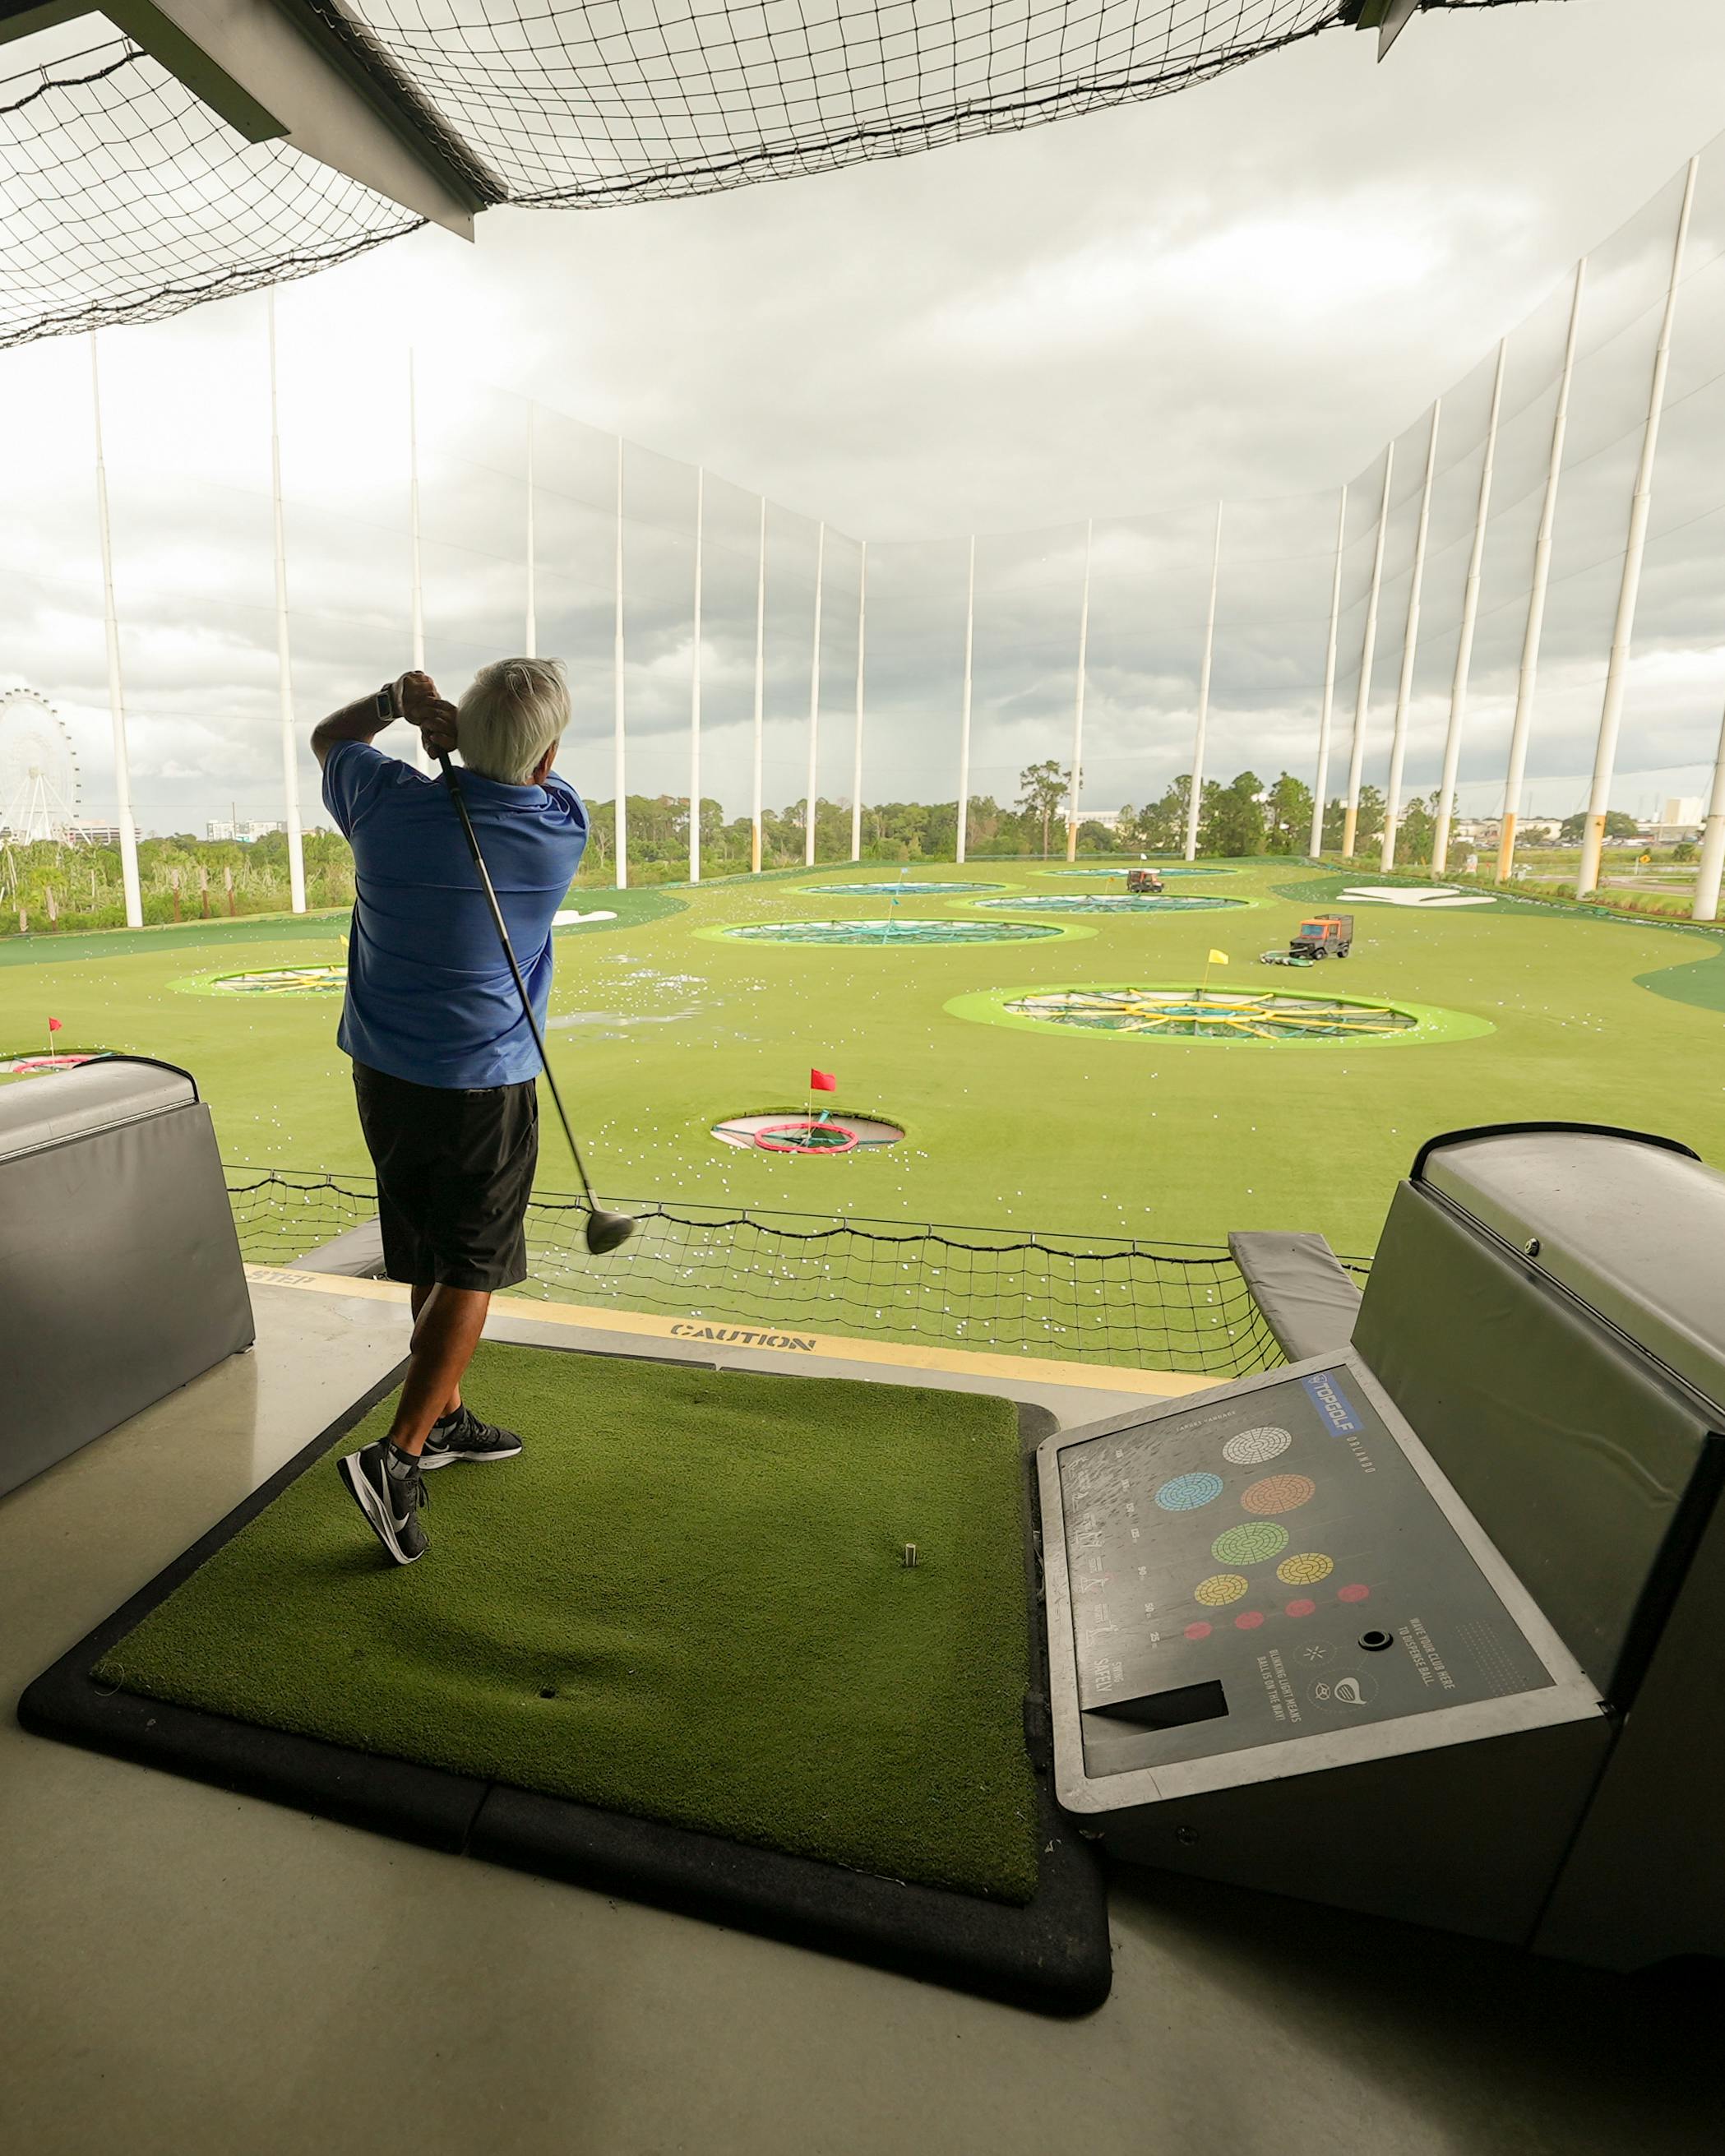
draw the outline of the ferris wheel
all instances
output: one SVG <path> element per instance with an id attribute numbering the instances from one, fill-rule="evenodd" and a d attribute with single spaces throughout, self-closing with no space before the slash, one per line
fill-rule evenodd
<path id="1" fill-rule="evenodd" d="M 16 844 L 75 839 L 80 802 L 80 779 L 70 734 L 48 700 L 31 689 L 14 688 L 0 694 L 0 839 Z"/>

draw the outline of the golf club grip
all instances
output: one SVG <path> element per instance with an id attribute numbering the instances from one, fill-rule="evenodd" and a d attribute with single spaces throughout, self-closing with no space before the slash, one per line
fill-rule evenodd
<path id="1" fill-rule="evenodd" d="M 437 759 L 462 827 L 464 834 L 491 913 L 494 927 L 512 978 L 522 1011 L 541 1060 L 542 1073 L 552 1094 L 556 1111 L 588 1204 L 597 1210 L 596 1199 L 549 1063 L 543 1038 L 531 1009 L 530 997 L 474 827 L 448 753 L 438 751 Z"/>

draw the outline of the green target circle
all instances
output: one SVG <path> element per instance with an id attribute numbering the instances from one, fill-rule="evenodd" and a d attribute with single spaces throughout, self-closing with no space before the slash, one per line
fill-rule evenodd
<path id="1" fill-rule="evenodd" d="M 1218 1562 L 1236 1565 L 1268 1562 L 1281 1553 L 1289 1539 L 1286 1530 L 1272 1522 L 1247 1522 L 1226 1529 L 1211 1544 L 1211 1553 Z"/>

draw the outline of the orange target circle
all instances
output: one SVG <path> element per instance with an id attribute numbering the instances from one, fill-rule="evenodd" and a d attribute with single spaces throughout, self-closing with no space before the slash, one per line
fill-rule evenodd
<path id="1" fill-rule="evenodd" d="M 1310 1585 L 1322 1580 L 1333 1570 L 1333 1561 L 1327 1556 L 1318 1553 L 1301 1553 L 1290 1556 L 1277 1567 L 1276 1574 L 1279 1580 L 1288 1585 Z"/>
<path id="2" fill-rule="evenodd" d="M 1231 1573 L 1219 1573 L 1205 1579 L 1194 1589 L 1194 1599 L 1208 1607 L 1221 1607 L 1239 1599 L 1248 1592 L 1249 1583 L 1244 1577 Z"/>
<path id="3" fill-rule="evenodd" d="M 1316 1493 L 1316 1485 L 1311 1479 L 1300 1474 L 1285 1473 L 1266 1476 L 1250 1485 L 1240 1494 L 1240 1504 L 1246 1512 L 1260 1515 L 1287 1512 L 1307 1502 Z"/>

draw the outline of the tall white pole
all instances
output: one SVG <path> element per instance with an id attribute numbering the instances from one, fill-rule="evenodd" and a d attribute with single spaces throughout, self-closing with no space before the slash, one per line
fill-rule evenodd
<path id="1" fill-rule="evenodd" d="M 1189 862 L 1196 859 L 1201 809 L 1204 761 L 1219 577 L 1219 558 L 1224 506 L 1219 501 L 1215 522 L 1212 568 L 1201 668 L 1183 850 L 1184 857 Z"/>
<path id="2" fill-rule="evenodd" d="M 959 755 L 956 861 L 960 865 L 966 861 L 970 774 L 973 700 L 976 542 L 973 533 L 969 541 Z"/>
<path id="3" fill-rule="evenodd" d="M 1389 871 L 1394 865 L 1397 829 L 1399 819 L 1407 728 L 1417 654 L 1424 572 L 1429 537 L 1430 510 L 1441 414 L 1441 398 L 1434 402 L 1411 571 L 1409 603 L 1393 727 L 1392 743 L 1386 793 L 1385 819 L 1380 852 L 1380 870 Z"/>
<path id="4" fill-rule="evenodd" d="M 1314 860 L 1321 857 L 1337 657 L 1340 606 L 1348 488 L 1345 483 L 1340 491 L 1331 609 L 1328 626 L 1308 854 Z"/>
<path id="5" fill-rule="evenodd" d="M 1584 255 L 1577 264 L 1563 359 L 1558 384 L 1545 488 L 1536 541 L 1507 773 L 1496 875 L 1500 882 L 1511 879 L 1529 732 L 1536 692 L 1559 486 L 1588 261 Z"/>
<path id="6" fill-rule="evenodd" d="M 1481 575 L 1495 470 L 1495 458 L 1507 366 L 1507 339 L 1500 340 L 1486 428 L 1473 536 L 1466 576 L 1463 603 L 1432 850 L 1432 869 L 1439 878 L 1445 873 L 1461 741 L 1469 699 L 1471 662 L 1481 590 Z"/>
<path id="7" fill-rule="evenodd" d="M 411 612 L 412 665 L 417 670 L 424 670 L 425 662 L 419 482 L 417 447 L 417 403 L 415 354 L 411 346 L 408 352 Z M 424 746 L 423 738 L 414 731 L 412 761 L 421 772 L 429 773 L 433 762 Z"/>
<path id="8" fill-rule="evenodd" d="M 1394 454 L 1394 441 L 1386 448 L 1384 479 L 1378 523 L 1363 640 L 1345 807 L 1342 851 L 1344 860 L 1353 855 L 1377 632 L 1378 615 L 1389 520 Z"/>
<path id="9" fill-rule="evenodd" d="M 808 772 L 805 814 L 805 865 L 813 866 L 815 858 L 817 773 L 825 526 L 823 521 L 818 527 L 817 557 L 814 590 L 811 680 L 808 735 Z"/>
<path id="10" fill-rule="evenodd" d="M 762 850 L 767 536 L 767 501 L 762 495 L 759 506 L 759 521 L 753 710 L 751 873 L 759 875 L 762 866 Z"/>
<path id="11" fill-rule="evenodd" d="M 1692 919 L 1708 922 L 1718 917 L 1722 878 L 1725 867 L 1725 722 L 1722 725 L 1697 870 Z"/>
<path id="12" fill-rule="evenodd" d="M 298 754 L 292 687 L 279 413 L 275 292 L 273 286 L 265 293 L 269 360 L 276 630 L 280 726 L 289 860 L 291 911 L 297 915 L 306 911 L 305 882 L 300 796 Z"/>
<path id="13" fill-rule="evenodd" d="M 1079 642 L 1075 691 L 1074 736 L 1070 781 L 1065 857 L 1070 863 L 1076 859 L 1082 775 L 1083 727 L 1087 671 L 1087 648 L 1091 597 L 1093 522 L 1086 521 Z"/>
<path id="14" fill-rule="evenodd" d="M 856 693 L 852 786 L 851 860 L 860 860 L 866 634 L 866 588 L 868 542 L 860 542 L 857 643 Z"/>
<path id="15" fill-rule="evenodd" d="M 526 458 L 526 606 L 524 631 L 524 653 L 528 657 L 536 657 L 536 558 L 535 513 L 535 405 L 530 401 L 527 406 Z"/>
<path id="16" fill-rule="evenodd" d="M 1597 742 L 1592 788 L 1576 885 L 1578 897 L 1597 887 L 1616 748 L 1625 698 L 1651 506 L 1658 441 L 1681 272 L 1700 162 L 1698 156 L 1689 162 L 1674 243 L 1666 299 L 1655 356 L 1642 451 L 1632 501 L 1621 585 Z"/>
<path id="17" fill-rule="evenodd" d="M 110 516 L 103 441 L 97 333 L 90 332 L 90 344 L 96 492 L 103 586 L 109 696 L 116 767 L 116 821 L 119 829 L 125 908 L 128 927 L 143 925 L 136 828 L 133 817 L 118 628 L 114 587 Z"/>
<path id="18" fill-rule="evenodd" d="M 701 736 L 703 542 L 704 539 L 704 468 L 697 467 L 693 588 L 693 645 L 691 701 L 689 840 L 689 880 L 691 885 L 700 882 L 700 828 L 701 798 Z"/>
<path id="19" fill-rule="evenodd" d="M 614 857 L 615 888 L 628 888 L 625 724 L 624 555 L 624 443 L 620 434 L 617 442 L 614 562 Z"/>

